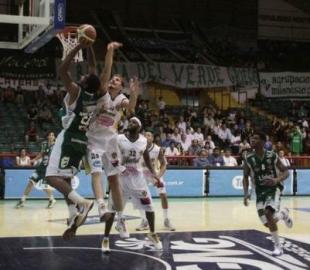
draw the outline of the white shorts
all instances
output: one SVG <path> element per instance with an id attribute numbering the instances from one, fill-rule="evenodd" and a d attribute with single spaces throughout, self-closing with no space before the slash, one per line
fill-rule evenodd
<path id="1" fill-rule="evenodd" d="M 152 198 L 146 181 L 142 172 L 133 175 L 131 174 L 126 174 L 126 170 L 120 177 L 120 183 L 123 194 L 124 201 L 125 205 L 131 198 L 134 208 L 150 212 L 154 210 L 153 209 Z"/>
<path id="2" fill-rule="evenodd" d="M 146 180 L 148 184 L 150 184 L 154 185 L 154 180 L 149 170 L 144 170 L 143 173 Z M 156 187 L 157 193 L 158 195 L 162 194 L 166 194 L 167 193 L 165 185 L 165 182 L 162 176 L 160 179 L 160 181 L 163 183 L 163 187 Z"/>
<path id="3" fill-rule="evenodd" d="M 121 157 L 119 148 L 117 144 L 117 134 L 113 134 L 113 135 L 109 137 L 99 141 L 89 137 L 87 152 L 87 160 L 89 167 L 90 173 L 98 172 L 102 173 L 104 168 L 105 175 L 109 176 L 119 174 L 125 170 L 124 166 L 120 165 L 120 157 Z"/>

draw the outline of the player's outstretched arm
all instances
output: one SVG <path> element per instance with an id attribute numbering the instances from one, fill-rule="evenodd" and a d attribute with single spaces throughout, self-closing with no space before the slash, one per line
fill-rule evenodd
<path id="1" fill-rule="evenodd" d="M 70 97 L 70 103 L 74 102 L 78 94 L 79 88 L 77 84 L 72 80 L 69 69 L 72 61 L 74 57 L 77 53 L 82 47 L 82 45 L 81 44 L 77 44 L 69 53 L 61 64 L 59 68 L 59 74 L 60 78 L 64 85 L 67 92 L 69 93 Z"/>
<path id="2" fill-rule="evenodd" d="M 104 94 L 107 90 L 107 85 L 109 81 L 111 76 L 111 72 L 113 63 L 114 50 L 118 49 L 118 48 L 122 47 L 122 43 L 116 42 L 110 42 L 107 46 L 107 50 L 105 58 L 105 63 L 104 68 L 101 74 L 100 73 L 100 77 L 102 88 L 102 94 Z"/>

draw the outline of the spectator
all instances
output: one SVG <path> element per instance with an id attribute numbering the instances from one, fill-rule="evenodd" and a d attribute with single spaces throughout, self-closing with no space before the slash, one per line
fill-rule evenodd
<path id="1" fill-rule="evenodd" d="M 230 146 L 231 141 L 232 137 L 231 130 L 228 128 L 227 128 L 225 123 L 223 123 L 219 129 L 217 134 L 220 140 L 220 145 L 224 147 Z"/>
<path id="2" fill-rule="evenodd" d="M 164 114 L 166 105 L 165 101 L 164 101 L 162 96 L 160 96 L 158 100 L 158 103 L 157 103 L 160 115 L 163 115 Z"/>
<path id="3" fill-rule="evenodd" d="M 193 139 L 191 144 L 189 148 L 188 147 L 188 151 L 189 155 L 198 155 L 201 151 L 201 146 L 199 144 L 197 139 Z"/>
<path id="4" fill-rule="evenodd" d="M 231 149 L 227 148 L 225 151 L 223 158 L 224 162 L 224 166 L 232 167 L 237 166 L 238 166 L 238 164 L 236 160 L 231 154 Z"/>
<path id="5" fill-rule="evenodd" d="M 290 163 L 288 159 L 286 157 L 285 159 L 285 154 L 284 150 L 280 150 L 278 154 L 279 155 L 279 159 L 285 167 L 290 167 Z"/>
<path id="6" fill-rule="evenodd" d="M 199 127 L 195 130 L 197 131 L 193 134 L 193 138 L 197 140 L 200 146 L 201 145 L 202 147 L 204 140 L 204 136 L 202 132 L 201 133 L 201 128 Z"/>
<path id="7" fill-rule="evenodd" d="M 180 131 L 180 133 L 185 133 L 186 129 L 186 122 L 184 120 L 183 116 L 180 116 L 178 122 L 177 120 L 176 126 Z"/>
<path id="8" fill-rule="evenodd" d="M 37 108 L 33 105 L 32 104 L 28 110 L 28 112 L 27 117 L 29 121 L 37 121 L 38 115 L 38 113 Z"/>
<path id="9" fill-rule="evenodd" d="M 174 143 L 177 143 L 172 139 L 172 135 L 168 133 L 166 136 L 166 138 L 163 142 L 162 140 L 162 146 L 165 148 L 167 148 L 171 145 L 172 141 Z"/>
<path id="10" fill-rule="evenodd" d="M 264 145 L 264 149 L 270 151 L 273 149 L 273 146 L 269 136 L 267 134 L 266 137 L 266 141 Z"/>
<path id="11" fill-rule="evenodd" d="M 37 142 L 39 139 L 39 137 L 37 133 L 37 129 L 34 122 L 32 121 L 31 120 L 29 128 L 26 131 L 25 138 L 25 142 L 27 145 L 29 141 Z"/>
<path id="12" fill-rule="evenodd" d="M 242 129 L 242 135 L 241 133 L 242 140 L 247 139 L 245 140 L 250 141 L 250 139 L 254 133 L 254 131 L 252 127 L 251 128 L 251 124 L 248 120 L 246 123 L 246 127 L 245 127 L 243 131 Z"/>
<path id="13" fill-rule="evenodd" d="M 213 149 L 215 148 L 215 144 L 213 140 L 211 135 L 208 135 L 206 140 L 205 143 L 206 146 L 206 143 L 209 143 L 209 146 L 213 153 Z M 209 153 L 210 155 L 210 152 Z"/>
<path id="14" fill-rule="evenodd" d="M 215 121 L 212 115 L 212 114 L 209 113 L 206 118 L 205 116 L 204 119 L 204 126 L 208 127 L 209 128 L 213 129 L 215 124 Z"/>
<path id="15" fill-rule="evenodd" d="M 21 149 L 20 151 L 20 155 L 18 156 L 16 156 L 16 166 L 21 167 L 26 167 L 31 165 L 30 157 L 26 155 L 26 151 L 25 149 Z"/>
<path id="16" fill-rule="evenodd" d="M 294 154 L 298 155 L 302 153 L 303 151 L 303 147 L 302 140 L 303 140 L 301 131 L 299 127 L 297 126 L 295 126 L 295 127 L 291 134 L 290 135 L 291 141 L 290 139 L 291 152 Z"/>
<path id="17" fill-rule="evenodd" d="M 186 134 L 184 133 L 182 133 L 181 136 L 181 141 L 180 143 L 183 150 L 183 154 L 184 152 L 188 152 L 188 150 L 191 144 L 191 141 L 188 139 Z"/>
<path id="18" fill-rule="evenodd" d="M 248 143 L 247 139 L 242 139 L 244 140 L 240 143 L 239 148 L 239 152 L 240 154 L 244 152 L 243 151 L 251 148 L 250 144 Z"/>
<path id="19" fill-rule="evenodd" d="M 171 141 L 169 147 L 168 146 L 165 150 L 165 156 L 179 156 L 180 154 L 180 153 L 176 146 L 175 147 L 175 142 L 173 141 Z"/>
<path id="20" fill-rule="evenodd" d="M 209 156 L 209 160 L 211 165 L 214 166 L 222 166 L 224 165 L 224 161 L 223 158 L 220 153 L 220 149 L 217 147 L 215 147 L 213 151 L 212 155 Z"/>
<path id="21" fill-rule="evenodd" d="M 176 143 L 180 143 L 181 141 L 181 136 L 179 132 L 179 129 L 178 128 L 174 128 L 174 131 L 172 135 L 171 134 L 171 139 L 175 141 Z"/>
<path id="22" fill-rule="evenodd" d="M 203 149 L 202 149 L 200 153 L 199 152 L 199 157 L 198 157 L 194 159 L 193 160 L 193 166 L 197 167 L 201 167 L 203 168 L 211 164 L 210 163 L 208 156 L 209 156 L 207 151 Z"/>

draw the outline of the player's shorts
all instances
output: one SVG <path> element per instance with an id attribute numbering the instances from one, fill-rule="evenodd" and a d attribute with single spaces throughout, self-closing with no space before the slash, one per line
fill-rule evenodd
<path id="1" fill-rule="evenodd" d="M 32 175 L 31 175 L 29 179 L 34 185 L 40 181 L 41 180 L 45 181 L 44 180 L 46 172 L 46 166 L 40 164 L 35 170 Z"/>
<path id="2" fill-rule="evenodd" d="M 91 173 L 99 172 L 102 173 L 104 168 L 105 175 L 110 176 L 115 175 L 124 171 L 125 167 L 120 164 L 121 160 L 120 161 L 121 156 L 119 148 L 117 142 L 117 134 L 112 134 L 114 135 L 110 136 L 99 142 L 93 141 L 91 137 L 89 139 L 87 151 L 87 160 L 90 172 Z"/>
<path id="3" fill-rule="evenodd" d="M 257 192 L 256 195 L 257 196 L 256 203 L 257 212 L 260 219 L 263 224 L 267 224 L 267 220 L 265 215 L 265 211 L 266 207 L 270 207 L 271 208 L 277 213 L 280 209 L 281 191 L 278 187 L 274 190 L 270 190 L 265 192 Z"/>
<path id="4" fill-rule="evenodd" d="M 146 180 L 149 185 L 154 185 L 154 180 L 149 170 L 144 170 L 143 173 Z M 166 194 L 167 193 L 165 185 L 165 182 L 162 176 L 160 179 L 160 180 L 163 184 L 163 186 L 161 187 L 156 187 L 156 190 L 158 195 L 162 194 Z"/>
<path id="5" fill-rule="evenodd" d="M 87 140 L 86 136 L 77 136 L 73 133 L 65 130 L 62 130 L 60 134 L 58 135 L 50 156 L 49 161 L 46 172 L 46 176 L 50 176 L 73 177 L 78 171 L 80 162 L 82 158 L 86 153 L 87 144 Z"/>
<path id="6" fill-rule="evenodd" d="M 142 172 L 141 172 L 134 174 L 128 174 L 126 168 L 126 171 L 121 174 L 120 179 L 120 183 L 123 195 L 124 203 L 126 204 L 131 198 L 134 208 L 141 210 L 148 211 L 153 211 L 153 209 L 152 198 L 146 181 L 144 177 Z"/>

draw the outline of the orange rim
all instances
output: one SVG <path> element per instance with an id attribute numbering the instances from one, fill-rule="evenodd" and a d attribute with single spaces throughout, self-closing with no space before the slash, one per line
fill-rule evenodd
<path id="1" fill-rule="evenodd" d="M 73 26 L 67 26 L 59 33 L 61 33 L 66 37 L 68 37 L 69 32 L 71 35 L 72 36 L 76 36 L 77 34 L 77 28 L 79 27 Z"/>

